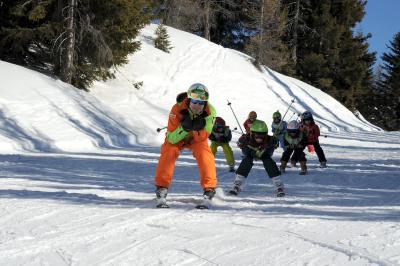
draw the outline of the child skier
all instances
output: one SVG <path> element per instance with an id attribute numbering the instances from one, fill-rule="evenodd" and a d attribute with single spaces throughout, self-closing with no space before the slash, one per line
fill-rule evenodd
<path id="1" fill-rule="evenodd" d="M 245 129 L 246 134 L 249 133 L 250 133 L 250 129 L 252 124 L 256 119 L 257 117 L 257 113 L 255 111 L 251 111 L 248 116 L 247 120 L 243 123 L 243 125 Z"/>
<path id="2" fill-rule="evenodd" d="M 235 163 L 234 159 L 233 152 L 229 144 L 232 138 L 232 134 L 231 131 L 224 121 L 221 117 L 216 117 L 213 129 L 209 137 L 211 141 L 211 143 L 210 148 L 215 157 L 215 155 L 217 151 L 218 146 L 221 146 L 223 150 L 229 169 L 230 172 L 234 172 L 234 167 Z"/>
<path id="3" fill-rule="evenodd" d="M 307 145 L 313 145 L 315 151 L 318 157 L 320 164 L 320 168 L 325 168 L 327 160 L 326 160 L 324 152 L 319 143 L 320 130 L 318 125 L 315 124 L 312 113 L 309 111 L 305 111 L 301 116 L 300 131 L 304 132 L 307 138 Z"/>
<path id="4" fill-rule="evenodd" d="M 303 175 L 307 172 L 306 160 L 304 151 L 303 151 L 307 144 L 307 139 L 303 132 L 300 131 L 300 124 L 294 120 L 289 122 L 286 132 L 284 136 L 284 140 L 286 149 L 283 153 L 281 159 L 280 172 L 284 173 L 289 159 L 292 154 L 292 160 L 297 162 L 298 160 L 300 163 L 301 170 L 300 174 Z"/>
<path id="5" fill-rule="evenodd" d="M 273 113 L 273 121 L 271 127 L 273 135 L 274 136 L 279 140 L 279 144 L 282 149 L 285 150 L 284 139 L 284 134 L 286 133 L 287 125 L 286 121 L 282 121 L 282 117 L 280 112 L 278 111 L 277 111 Z"/>
<path id="6" fill-rule="evenodd" d="M 182 94 L 178 95 L 177 102 L 170 111 L 165 141 L 161 147 L 161 152 L 158 165 L 156 171 L 155 179 L 157 203 L 156 207 L 163 208 L 168 208 L 166 200 L 168 189 L 171 184 L 176 161 L 182 149 L 187 148 L 192 150 L 193 155 L 196 159 L 199 171 L 201 185 L 204 191 L 202 204 L 198 208 L 206 208 L 215 194 L 215 189 L 217 185 L 216 170 L 214 157 L 208 144 L 208 137 L 211 132 L 216 114 L 214 107 L 208 102 L 209 94 L 208 90 L 203 84 L 197 83 L 190 86 L 187 93 L 182 96 Z"/>
<path id="7" fill-rule="evenodd" d="M 276 164 L 272 159 L 270 155 L 271 150 L 273 150 L 277 142 L 275 138 L 268 135 L 268 128 L 265 122 L 260 120 L 255 120 L 250 129 L 250 133 L 241 136 L 238 142 L 239 147 L 242 149 L 244 156 L 237 170 L 232 190 L 228 192 L 233 195 L 238 195 L 242 188 L 249 173 L 252 168 L 254 160 L 261 160 L 267 173 L 275 187 L 276 197 L 282 197 L 285 195 L 284 190 L 284 186 L 280 179 L 280 172 Z"/>

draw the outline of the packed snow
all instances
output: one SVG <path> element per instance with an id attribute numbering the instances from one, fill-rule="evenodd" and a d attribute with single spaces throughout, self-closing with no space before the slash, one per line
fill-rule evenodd
<path id="1" fill-rule="evenodd" d="M 149 25 L 141 31 L 141 51 L 129 56 L 129 64 L 115 70 L 116 79 L 93 84 L 88 94 L 58 80 L 0 60 L 0 265 L 400 265 L 400 132 L 386 132 L 357 116 L 322 91 L 298 80 L 280 74 L 266 67 L 259 71 L 252 65 L 248 56 L 209 42 L 197 36 L 171 28 L 168 31 L 173 48 L 169 54 L 153 47 L 155 25 Z M 232 185 L 234 174 L 229 172 L 221 149 L 216 156 L 219 186 L 211 210 L 198 210 L 193 207 L 202 198 L 196 163 L 189 151 L 184 151 L 177 162 L 173 184 L 167 196 L 171 209 L 155 209 L 153 180 L 164 132 L 157 133 L 156 129 L 166 126 L 168 114 L 178 94 L 196 82 L 206 83 L 210 91 L 210 101 L 234 131 L 233 146 L 237 165 L 241 154 L 235 143 L 241 132 L 229 105 L 228 100 L 241 124 L 252 109 L 270 126 L 273 112 L 279 110 L 283 115 L 294 100 L 284 119 L 296 119 L 298 113 L 310 109 L 322 131 L 320 141 L 328 160 L 328 169 L 319 169 L 316 155 L 307 153 L 309 172 L 305 177 L 298 175 L 299 169 L 289 168 L 281 178 L 286 187 L 287 196 L 281 199 L 274 196 L 272 184 L 260 163 L 256 163 L 241 194 L 235 198 L 226 193 Z M 282 152 L 279 147 L 273 157 L 278 163 Z M 144 86 L 134 88 L 140 81 Z"/>

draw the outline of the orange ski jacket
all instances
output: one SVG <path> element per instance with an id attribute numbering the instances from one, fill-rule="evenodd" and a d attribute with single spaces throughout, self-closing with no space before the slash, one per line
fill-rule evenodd
<path id="1" fill-rule="evenodd" d="M 183 115 L 181 114 L 182 110 L 187 109 L 191 117 L 194 118 L 195 116 L 188 107 L 188 101 L 186 97 L 182 102 L 176 103 L 172 108 L 169 114 L 168 126 L 167 127 L 166 140 L 171 144 L 176 144 L 180 146 L 189 145 L 195 142 L 200 142 L 206 140 L 210 134 L 211 134 L 216 115 L 216 110 L 208 101 L 203 112 L 205 117 L 206 123 L 204 129 L 197 131 L 186 131 L 181 127 L 181 122 Z"/>

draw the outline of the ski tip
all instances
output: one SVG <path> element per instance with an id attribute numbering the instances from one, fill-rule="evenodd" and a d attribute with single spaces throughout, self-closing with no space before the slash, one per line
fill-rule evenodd
<path id="1" fill-rule="evenodd" d="M 159 204 L 155 206 L 158 208 L 166 209 L 171 207 L 168 206 L 170 205 L 168 205 L 164 203 L 165 204 Z"/>
<path id="2" fill-rule="evenodd" d="M 231 196 L 232 195 L 237 196 L 238 194 L 236 191 L 232 190 L 228 192 Z"/>
<path id="3" fill-rule="evenodd" d="M 219 187 L 218 186 L 215 190 L 216 193 L 214 197 L 224 198 L 225 195 L 223 189 Z"/>
<path id="4" fill-rule="evenodd" d="M 196 205 L 195 208 L 198 209 L 209 209 L 209 206 L 203 205 Z"/>

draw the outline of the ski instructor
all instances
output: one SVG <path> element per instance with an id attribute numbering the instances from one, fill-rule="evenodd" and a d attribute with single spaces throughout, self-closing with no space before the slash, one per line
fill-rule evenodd
<path id="1" fill-rule="evenodd" d="M 214 195 L 217 184 L 215 160 L 208 143 L 208 137 L 211 133 L 216 115 L 215 108 L 208 102 L 209 96 L 209 92 L 205 85 L 199 83 L 195 83 L 189 87 L 187 93 L 180 94 L 177 98 L 177 102 L 172 108 L 169 115 L 166 137 L 164 142 L 161 147 L 161 151 L 155 177 L 157 203 L 157 207 L 162 208 L 167 208 L 169 207 L 166 201 L 167 192 L 171 184 L 176 161 L 182 149 L 187 148 L 191 150 L 193 155 L 196 159 L 200 176 L 200 183 L 204 191 L 203 198 L 203 202 L 210 202 Z"/>

